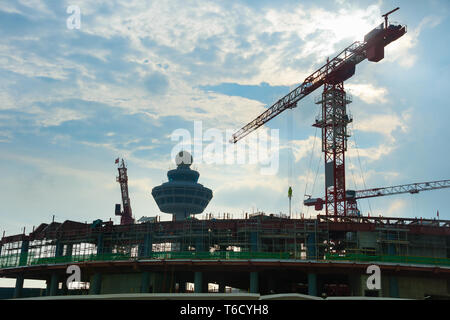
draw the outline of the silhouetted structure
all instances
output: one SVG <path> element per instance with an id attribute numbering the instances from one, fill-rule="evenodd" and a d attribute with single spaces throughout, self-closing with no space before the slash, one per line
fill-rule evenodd
<path id="1" fill-rule="evenodd" d="M 152 194 L 160 210 L 165 213 L 173 214 L 176 221 L 184 220 L 191 215 L 202 213 L 212 198 L 212 190 L 209 189 L 198 183 L 199 175 L 198 171 L 190 169 L 193 159 L 191 155 L 186 151 L 182 151 L 177 154 L 176 160 L 177 168 L 173 170 L 168 171 L 167 175 L 169 181 L 152 189 Z"/>

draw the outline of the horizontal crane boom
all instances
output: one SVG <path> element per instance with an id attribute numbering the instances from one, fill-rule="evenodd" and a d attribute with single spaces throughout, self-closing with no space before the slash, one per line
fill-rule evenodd
<path id="1" fill-rule="evenodd" d="M 378 28 L 376 28 L 369 33 L 370 37 L 366 38 L 363 42 L 355 42 L 346 48 L 332 59 L 305 79 L 303 83 L 283 97 L 252 121 L 247 124 L 233 135 L 230 142 L 235 143 L 286 110 L 291 109 L 296 107 L 298 102 L 321 86 L 325 83 L 337 83 L 342 82 L 353 76 L 357 64 L 368 58 L 368 51 L 375 48 L 379 49 L 380 41 L 383 48 L 406 33 L 406 26 L 388 26 L 384 28 L 382 23 Z"/>
<path id="2" fill-rule="evenodd" d="M 360 199 L 376 197 L 390 195 L 409 193 L 413 194 L 418 193 L 422 191 L 426 191 L 446 188 L 450 188 L 450 180 L 440 180 L 442 181 L 425 182 L 421 183 L 417 183 L 402 185 L 380 188 L 369 189 L 367 190 L 356 191 L 355 198 Z"/>
<path id="3" fill-rule="evenodd" d="M 450 188 L 450 180 L 440 180 L 438 181 L 425 182 L 408 184 L 386 187 L 355 191 L 351 190 L 346 190 L 346 199 L 349 201 L 354 201 L 360 199 L 370 198 L 384 196 L 408 193 L 412 194 L 416 194 L 422 191 L 428 191 L 447 188 Z M 321 208 L 325 202 L 322 198 L 309 198 L 304 201 L 304 206 L 315 206 L 317 210 L 321 210 Z"/>

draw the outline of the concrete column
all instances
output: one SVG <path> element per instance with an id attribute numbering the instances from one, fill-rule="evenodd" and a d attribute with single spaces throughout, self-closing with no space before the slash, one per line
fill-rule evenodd
<path id="1" fill-rule="evenodd" d="M 254 252 L 258 252 L 259 250 L 259 240 L 258 242 L 259 235 L 257 231 L 255 231 L 250 233 L 250 251 Z"/>
<path id="2" fill-rule="evenodd" d="M 277 289 L 276 286 L 275 279 L 272 277 L 268 277 L 267 284 L 270 295 L 271 294 L 275 293 L 276 289 Z"/>
<path id="3" fill-rule="evenodd" d="M 45 295 L 48 296 L 50 295 L 50 289 L 51 281 L 52 280 L 48 279 L 46 281 L 46 286 Z"/>
<path id="4" fill-rule="evenodd" d="M 111 242 L 109 242 L 108 246 L 105 245 L 105 241 L 104 236 L 102 233 L 101 235 L 99 235 L 101 246 L 101 250 L 100 254 L 111 254 L 112 252 Z"/>
<path id="5" fill-rule="evenodd" d="M 152 279 L 153 293 L 162 293 L 163 291 L 163 274 L 159 272 L 154 272 L 151 277 Z"/>
<path id="6" fill-rule="evenodd" d="M 152 252 L 152 234 L 148 233 L 147 233 L 144 238 L 144 240 L 143 244 L 139 245 L 139 257 L 150 257 Z"/>
<path id="7" fill-rule="evenodd" d="M 194 279 L 194 293 L 202 293 L 203 289 L 203 273 L 201 272 L 195 272 Z"/>
<path id="8" fill-rule="evenodd" d="M 396 248 L 395 244 L 391 243 L 389 243 L 387 249 L 387 254 L 390 255 L 397 255 Z M 387 238 L 389 240 L 397 240 L 395 235 L 390 233 L 388 233 Z"/>
<path id="9" fill-rule="evenodd" d="M 317 275 L 313 273 L 309 273 L 308 276 L 308 295 L 315 296 L 317 296 Z"/>
<path id="10" fill-rule="evenodd" d="M 90 284 L 89 294 L 100 294 L 101 290 L 101 273 L 97 273 L 92 276 Z"/>
<path id="11" fill-rule="evenodd" d="M 142 273 L 141 288 L 141 293 L 149 293 L 150 281 L 150 272 L 146 271 Z"/>
<path id="12" fill-rule="evenodd" d="M 106 247 L 105 244 L 104 236 L 102 233 L 98 235 L 97 242 L 97 255 L 100 255 L 112 253 L 112 248 L 110 247 Z"/>
<path id="13" fill-rule="evenodd" d="M 250 293 L 259 293 L 259 277 L 258 272 L 250 272 Z"/>
<path id="14" fill-rule="evenodd" d="M 204 251 L 204 247 L 203 238 L 201 237 L 197 237 L 195 241 L 195 247 L 196 251 L 200 252 Z"/>
<path id="15" fill-rule="evenodd" d="M 19 274 L 16 278 L 16 282 L 14 292 L 14 298 L 21 298 L 22 296 L 24 280 L 24 278 L 23 274 Z"/>
<path id="16" fill-rule="evenodd" d="M 99 234 L 97 240 L 97 255 L 103 254 L 104 249 L 103 240 L 103 234 Z"/>
<path id="17" fill-rule="evenodd" d="M 202 289 L 202 293 L 208 293 L 209 289 L 209 282 L 204 279 L 203 278 Z"/>
<path id="18" fill-rule="evenodd" d="M 62 288 L 62 295 L 65 295 L 63 296 L 69 295 L 69 288 L 68 288 L 66 283 L 65 283 L 63 279 Z"/>
<path id="19" fill-rule="evenodd" d="M 178 281 L 179 285 L 179 293 L 184 293 L 186 290 L 186 280 L 181 279 Z"/>
<path id="20" fill-rule="evenodd" d="M 63 256 L 63 252 L 64 246 L 60 241 L 57 241 L 56 244 L 55 253 L 55 257 L 58 257 Z"/>
<path id="21" fill-rule="evenodd" d="M 219 285 L 218 292 L 221 293 L 225 293 L 226 287 L 226 285 L 224 281 L 219 281 L 218 284 Z"/>
<path id="22" fill-rule="evenodd" d="M 29 244 L 29 240 L 23 240 L 22 242 L 20 256 L 19 265 L 21 266 L 25 266 L 27 263 L 28 254 Z"/>
<path id="23" fill-rule="evenodd" d="M 398 298 L 399 296 L 399 291 L 397 277 L 393 276 L 392 276 L 390 277 L 389 278 L 389 296 L 393 298 Z"/>
<path id="24" fill-rule="evenodd" d="M 73 249 L 73 244 L 67 244 L 66 247 L 66 252 L 65 256 L 70 257 L 71 257 L 70 260 L 71 261 L 73 261 L 72 255 Z"/>
<path id="25" fill-rule="evenodd" d="M 48 289 L 50 289 L 48 293 L 49 296 L 56 296 L 58 292 L 58 288 L 59 278 L 57 274 L 55 273 L 51 275 L 50 288 Z"/>

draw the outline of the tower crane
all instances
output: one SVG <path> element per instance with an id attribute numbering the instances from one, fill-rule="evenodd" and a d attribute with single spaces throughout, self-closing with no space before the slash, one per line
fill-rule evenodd
<path id="1" fill-rule="evenodd" d="M 450 188 L 450 180 L 440 180 L 438 181 L 434 181 L 415 183 L 394 186 L 368 189 L 356 191 L 352 190 L 347 190 L 346 195 L 348 215 L 352 216 L 359 215 L 356 200 L 361 199 L 385 196 L 408 193 L 412 194 L 416 194 L 423 191 L 428 191 L 447 188 Z M 304 201 L 304 206 L 314 206 L 316 211 L 323 210 L 324 200 L 320 198 L 309 198 Z"/>
<path id="2" fill-rule="evenodd" d="M 116 178 L 116 181 L 119 182 L 121 189 L 122 202 L 123 206 L 123 211 L 121 211 L 120 204 L 116 204 L 115 209 L 115 215 L 121 216 L 121 225 L 129 224 L 133 224 L 134 220 L 132 216 L 132 212 L 128 190 L 128 183 L 127 168 L 123 159 L 120 164 L 119 163 L 119 158 L 114 162 L 119 165 L 118 170 L 119 174 Z"/>
<path id="3" fill-rule="evenodd" d="M 355 75 L 355 66 L 366 59 L 372 62 L 378 62 L 384 58 L 384 47 L 403 36 L 407 32 L 406 26 L 390 24 L 388 20 L 388 16 L 399 9 L 398 7 L 383 15 L 384 22 L 365 35 L 364 41 L 356 41 L 346 48 L 309 76 L 298 86 L 249 123 L 233 134 L 230 142 L 235 143 L 243 138 L 286 110 L 296 108 L 298 102 L 323 85 L 324 87 L 321 97 L 316 103 L 321 105 L 321 116 L 313 126 L 320 128 L 322 132 L 322 150 L 325 154 L 325 195 L 326 215 L 341 216 L 347 216 L 347 207 L 345 183 L 345 152 L 347 148 L 347 142 L 349 135 L 347 131 L 347 124 L 353 121 L 346 112 L 346 105 L 352 101 L 344 90 L 344 81 Z"/>

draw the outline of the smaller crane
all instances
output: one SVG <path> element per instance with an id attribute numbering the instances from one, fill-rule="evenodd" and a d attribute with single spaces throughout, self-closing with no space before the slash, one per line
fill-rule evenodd
<path id="1" fill-rule="evenodd" d="M 132 216 L 132 212 L 129 195 L 128 188 L 128 182 L 127 169 L 123 158 L 120 164 L 119 163 L 119 158 L 115 159 L 115 163 L 120 165 L 118 167 L 119 174 L 116 178 L 116 181 L 120 183 L 122 200 L 123 207 L 123 211 L 121 211 L 121 205 L 116 203 L 115 208 L 115 215 L 121 216 L 121 225 L 132 224 L 135 222 Z"/>
<path id="2" fill-rule="evenodd" d="M 360 199 L 369 198 L 392 195 L 408 193 L 412 194 L 416 194 L 422 191 L 427 191 L 446 188 L 450 188 L 450 180 L 438 180 L 440 181 L 435 181 L 416 183 L 370 189 L 357 191 L 351 190 L 347 190 L 346 193 L 347 209 L 350 216 L 359 215 L 356 200 Z M 305 206 L 314 206 L 317 211 L 322 210 L 325 202 L 322 198 L 310 198 L 303 201 Z"/>

